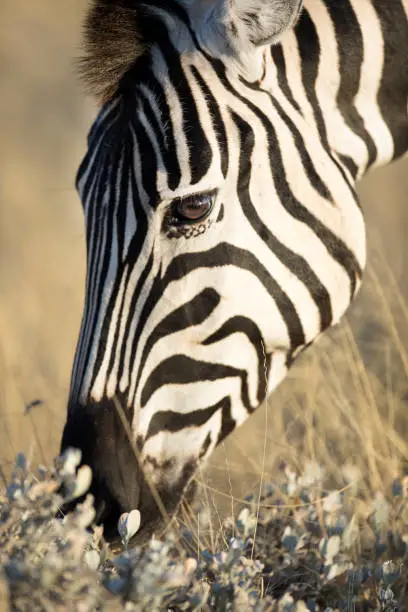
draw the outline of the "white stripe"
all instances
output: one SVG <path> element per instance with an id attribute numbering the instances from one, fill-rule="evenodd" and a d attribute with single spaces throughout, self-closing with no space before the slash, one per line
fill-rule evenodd
<path id="1" fill-rule="evenodd" d="M 382 117 L 377 101 L 377 96 L 381 82 L 384 65 L 384 47 L 381 24 L 370 0 L 350 0 L 360 26 L 363 39 L 364 57 L 361 69 L 360 87 L 355 99 L 355 106 L 359 113 L 364 119 L 366 127 L 374 141 L 378 152 L 378 156 L 374 166 L 385 164 L 393 159 L 394 145 L 391 134 Z"/>
<path id="2" fill-rule="evenodd" d="M 320 58 L 315 89 L 317 97 L 325 122 L 329 144 L 339 154 L 352 157 L 361 171 L 366 168 L 368 160 L 368 153 L 366 144 L 360 137 L 351 130 L 345 121 L 337 105 L 337 97 L 341 82 L 338 52 L 334 25 L 326 5 L 322 0 L 315 0 L 308 7 L 319 38 L 320 50 Z"/>
<path id="3" fill-rule="evenodd" d="M 169 106 L 174 138 L 176 145 L 176 152 L 173 153 L 178 157 L 183 183 L 187 184 L 191 184 L 191 173 L 189 159 L 189 152 L 187 140 L 185 132 L 183 128 L 183 118 L 182 105 L 177 90 L 171 85 L 167 69 L 166 63 L 159 49 L 155 47 L 152 52 L 154 64 L 154 70 L 156 78 L 164 85 L 166 99 Z M 163 172 L 158 174 L 158 187 L 159 191 L 168 189 L 168 175 Z"/>
<path id="4" fill-rule="evenodd" d="M 92 326 L 89 319 L 87 323 L 88 330 L 85 341 L 85 346 L 92 346 L 83 381 L 83 385 L 81 391 L 81 401 L 86 401 L 87 393 L 92 375 L 95 361 L 100 341 L 101 332 L 107 306 L 112 292 L 113 284 L 117 267 L 117 248 L 109 249 L 110 253 L 110 258 L 108 270 L 105 278 L 101 279 L 101 266 L 102 262 L 97 262 L 91 256 L 91 263 L 98 267 L 96 275 L 94 290 L 103 287 L 102 296 L 94 295 L 94 304 L 98 307 L 98 312 L 93 315 L 92 320 L 97 315 L 97 322 L 94 334 L 90 337 Z M 106 253 L 108 239 L 110 239 L 110 235 L 107 231 L 107 217 L 102 219 L 102 238 L 99 234 L 99 240 L 102 240 L 102 245 L 101 252 Z M 99 392 L 100 390 L 96 388 L 93 395 L 94 399 L 100 399 Z M 99 232 L 101 227 L 98 227 Z"/>

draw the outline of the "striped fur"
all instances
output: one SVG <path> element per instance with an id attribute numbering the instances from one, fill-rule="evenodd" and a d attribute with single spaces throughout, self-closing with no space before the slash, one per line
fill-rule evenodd
<path id="1" fill-rule="evenodd" d="M 81 446 L 84 460 L 94 468 L 93 490 L 100 508 L 100 519 L 112 529 L 120 512 L 140 507 L 145 535 L 153 531 L 160 514 L 149 487 L 153 484 L 170 513 L 175 509 L 196 468 L 226 435 L 243 422 L 281 381 L 298 353 L 341 318 L 360 287 L 365 261 L 365 226 L 354 186 L 367 170 L 402 156 L 408 148 L 407 96 L 408 92 L 408 29 L 406 0 L 306 0 L 297 25 L 283 30 L 276 45 L 247 44 L 243 52 L 228 53 L 216 37 L 202 35 L 215 24 L 197 17 L 197 4 L 185 1 L 185 10 L 174 3 L 153 1 L 150 7 L 134 1 L 135 31 L 145 42 L 113 87 L 90 132 L 87 153 L 76 179 L 85 212 L 88 266 L 85 309 L 72 377 L 68 417 L 61 446 Z M 201 195 L 214 203 L 205 221 L 185 225 L 175 219 L 175 208 L 183 199 Z M 118 403 L 124 408 L 139 458 L 138 463 L 117 412 Z"/>

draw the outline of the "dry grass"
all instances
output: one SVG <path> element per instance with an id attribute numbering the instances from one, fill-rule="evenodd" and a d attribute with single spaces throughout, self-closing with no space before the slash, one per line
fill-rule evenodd
<path id="1" fill-rule="evenodd" d="M 312 460 L 324 467 L 333 486 L 342 486 L 344 465 L 350 464 L 362 474 L 367 496 L 378 490 L 386 493 L 401 466 L 408 464 L 408 414 L 406 408 L 408 385 L 408 354 L 405 348 L 404 337 L 408 329 L 408 310 L 395 278 L 382 255 L 378 255 L 367 273 L 365 290 L 358 299 L 347 320 L 320 340 L 318 345 L 305 354 L 300 363 L 295 366 L 284 383 L 252 419 L 251 423 L 245 425 L 231 436 L 215 453 L 208 468 L 200 477 L 203 483 L 211 512 L 224 516 L 239 506 L 239 502 L 250 490 L 257 491 L 262 480 L 274 481 L 281 462 L 286 462 L 301 472 L 307 460 Z"/>

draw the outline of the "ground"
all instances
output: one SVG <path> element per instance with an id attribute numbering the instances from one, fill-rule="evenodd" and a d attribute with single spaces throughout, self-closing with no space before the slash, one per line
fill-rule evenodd
<path id="1" fill-rule="evenodd" d="M 64 417 L 71 368 L 83 301 L 85 258 L 82 211 L 73 186 L 74 174 L 85 149 L 85 136 L 95 110 L 92 101 L 86 98 L 76 77 L 73 60 L 79 53 L 80 25 L 87 1 L 75 0 L 61 4 L 51 0 L 2 0 L 0 11 L 0 165 L 1 171 L 0 194 L 0 462 L 6 470 L 18 450 L 32 451 L 34 461 L 48 462 L 57 451 Z M 384 468 L 391 472 L 398 457 L 408 457 L 405 441 L 405 383 L 408 373 L 403 345 L 408 323 L 403 300 L 408 294 L 408 275 L 405 266 L 408 250 L 405 234 L 408 223 L 408 167 L 406 161 L 373 175 L 360 188 L 369 230 L 371 271 L 364 290 L 348 318 L 355 336 L 344 325 L 308 354 L 267 405 L 215 453 L 210 474 L 211 485 L 228 493 L 228 504 L 245 493 L 244 487 L 258 483 L 261 474 L 271 474 L 281 458 L 300 464 L 306 455 L 313 456 L 331 469 L 349 458 L 370 470 L 370 483 L 374 488 L 382 484 Z M 25 407 L 35 399 L 44 402 L 27 411 Z M 354 346 L 354 337 L 365 359 L 361 361 Z M 265 418 L 268 434 L 264 444 Z"/>

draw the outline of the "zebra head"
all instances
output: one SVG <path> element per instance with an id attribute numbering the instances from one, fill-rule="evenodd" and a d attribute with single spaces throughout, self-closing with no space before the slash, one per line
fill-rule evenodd
<path id="1" fill-rule="evenodd" d="M 81 447 L 84 461 L 93 467 L 92 491 L 107 531 L 114 529 L 120 513 L 139 507 L 142 518 L 142 534 L 147 535 L 156 527 L 164 507 L 170 515 L 176 508 L 199 463 L 206 459 L 221 440 L 252 413 L 283 377 L 296 352 L 333 321 L 329 292 L 307 261 L 309 251 L 321 254 L 326 242 L 340 251 L 343 244 L 332 235 L 321 236 L 317 220 L 312 229 L 285 209 L 284 199 L 294 202 L 278 144 L 292 125 L 282 120 L 283 110 L 260 85 L 273 61 L 268 47 L 293 25 L 300 11 L 300 0 L 186 0 L 182 3 L 131 0 L 119 2 L 96 2 L 87 23 L 89 55 L 85 69 L 95 89 L 103 93 L 104 103 L 89 135 L 88 151 L 76 178 L 86 220 L 87 262 L 86 301 L 73 372 L 67 421 L 61 447 Z M 330 277 L 334 289 L 351 281 L 335 263 L 322 276 Z M 330 197 L 324 185 L 319 185 L 318 202 Z M 279 134 L 273 127 L 272 116 L 285 125 Z"/>

